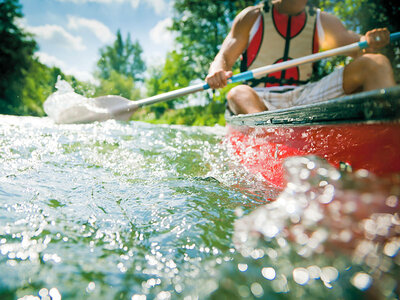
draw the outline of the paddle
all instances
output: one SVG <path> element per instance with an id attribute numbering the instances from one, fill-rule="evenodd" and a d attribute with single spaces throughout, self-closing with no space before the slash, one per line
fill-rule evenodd
<path id="1" fill-rule="evenodd" d="M 81 105 L 75 107 L 71 106 L 63 111 L 57 111 L 57 113 L 47 111 L 45 106 L 46 113 L 58 123 L 87 123 L 97 121 L 103 121 L 109 119 L 128 120 L 132 113 L 139 108 L 148 105 L 173 99 L 190 94 L 210 89 L 208 84 L 203 82 L 199 84 L 172 91 L 136 101 L 131 101 L 125 98 L 118 96 L 104 96 L 92 99 Z M 240 82 L 256 78 L 260 78 L 268 74 L 300 65 L 317 61 L 325 58 L 343 54 L 353 51 L 367 48 L 369 44 L 366 41 L 362 42 L 358 42 L 348 45 L 330 50 L 313 54 L 303 57 L 275 64 L 262 67 L 235 75 L 228 79 L 228 83 Z M 390 34 L 390 40 L 393 41 L 400 39 L 400 32 Z M 67 94 L 64 94 L 65 101 L 67 101 Z M 49 97 L 56 97 L 56 93 Z"/>

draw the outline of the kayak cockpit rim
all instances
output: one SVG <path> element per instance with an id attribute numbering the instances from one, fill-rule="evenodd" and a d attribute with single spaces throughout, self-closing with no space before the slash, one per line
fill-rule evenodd
<path id="1" fill-rule="evenodd" d="M 345 123 L 371 123 L 388 121 L 393 122 L 400 122 L 400 85 L 385 89 L 380 89 L 341 97 L 322 102 L 292 107 L 290 108 L 244 115 L 233 115 L 228 112 L 225 115 L 227 125 L 246 126 L 252 127 L 265 126 L 294 126 Z"/>

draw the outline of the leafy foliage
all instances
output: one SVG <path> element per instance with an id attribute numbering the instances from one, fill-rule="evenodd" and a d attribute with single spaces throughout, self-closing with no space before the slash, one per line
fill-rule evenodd
<path id="1" fill-rule="evenodd" d="M 64 74 L 58 67 L 49 67 L 41 63 L 36 59 L 32 59 L 30 66 L 25 75 L 25 83 L 21 89 L 21 105 L 13 107 L 13 113 L 24 115 L 44 116 L 43 103 L 55 90 L 55 86 L 58 76 L 60 76 L 65 80 L 69 82 L 76 92 L 88 97 L 92 96 L 94 91 L 94 86 L 89 83 L 84 83 L 78 80 L 73 76 Z"/>
<path id="2" fill-rule="evenodd" d="M 165 63 L 160 72 L 154 67 L 151 72 L 155 76 L 151 76 L 149 80 L 146 81 L 146 85 L 148 89 L 148 95 L 150 96 L 174 90 L 188 86 L 190 83 L 190 81 L 196 78 L 195 73 L 191 67 L 188 57 L 183 54 L 176 51 L 172 51 L 167 54 L 166 58 Z"/>
<path id="3" fill-rule="evenodd" d="M 312 4 L 337 16 L 342 20 L 347 28 L 361 34 L 363 34 L 370 30 L 377 28 L 382 28 L 387 27 L 390 32 L 400 32 L 400 23 L 398 19 L 400 12 L 400 7 L 397 0 L 389 0 L 385 1 L 377 0 L 347 0 L 343 1 L 339 0 L 309 0 Z M 400 42 L 395 42 L 380 51 L 388 57 L 392 64 L 395 74 L 396 81 L 400 82 Z M 344 63 L 345 58 L 333 58 L 326 61 L 321 65 L 323 69 L 319 69 L 320 75 L 324 75 L 331 72 L 336 65 Z"/>
<path id="4" fill-rule="evenodd" d="M 0 3 L 0 38 L 1 42 L 0 53 L 0 113 L 12 113 L 13 107 L 22 105 L 21 96 L 21 88 L 25 83 L 25 75 L 30 66 L 32 60 L 31 58 L 36 48 L 36 43 L 29 34 L 26 33 L 17 26 L 17 20 L 22 17 L 21 6 L 17 0 L 2 0 Z"/>
<path id="5" fill-rule="evenodd" d="M 112 69 L 108 79 L 100 79 L 100 84 L 96 87 L 95 92 L 95 96 L 101 96 L 109 94 L 118 95 L 130 99 L 140 99 L 140 91 L 135 87 L 134 78 L 125 75 L 117 72 Z"/>
<path id="6" fill-rule="evenodd" d="M 58 76 L 62 74 L 61 70 L 57 68 L 50 68 L 42 64 L 36 60 L 32 60 L 31 65 L 26 75 L 25 80 L 25 84 L 22 90 L 22 105 L 16 108 L 20 114 L 28 114 L 40 116 L 44 115 L 43 107 L 42 105 L 45 99 L 53 92 L 55 88 L 55 84 Z"/>
<path id="7" fill-rule="evenodd" d="M 134 81 L 143 81 L 143 73 L 145 70 L 145 64 L 141 56 L 143 51 L 138 41 L 132 43 L 129 33 L 125 41 L 124 41 L 119 30 L 118 30 L 116 39 L 113 45 L 104 47 L 105 48 L 100 49 L 100 53 L 101 57 L 97 64 L 98 70 L 98 77 L 107 80 L 111 78 L 113 71 L 125 76 L 133 78 Z"/>
<path id="8" fill-rule="evenodd" d="M 195 74 L 191 65 L 187 58 L 183 54 L 173 51 L 168 53 L 164 65 L 159 67 L 153 67 L 149 70 L 150 78 L 145 81 L 149 97 L 151 96 L 182 88 L 188 86 L 193 79 L 195 79 Z M 183 98 L 156 104 L 149 108 L 150 112 L 154 112 L 158 118 L 167 109 L 175 108 L 175 104 L 183 101 Z"/>
<path id="9" fill-rule="evenodd" d="M 257 4 L 260 0 L 207 1 L 195 0 L 175 0 L 173 22 L 170 30 L 177 32 L 177 49 L 168 53 L 164 64 L 150 68 L 145 81 L 144 74 L 146 67 L 142 57 L 143 51 L 138 41 L 132 42 L 129 34 L 124 40 L 119 30 L 113 44 L 100 49 L 101 58 L 98 62 L 96 75 L 101 85 L 95 85 L 78 81 L 75 77 L 64 75 L 60 69 L 43 65 L 33 55 L 38 46 L 31 35 L 23 31 L 17 24 L 18 19 L 22 17 L 21 6 L 18 0 L 0 0 L 0 37 L 2 45 L 0 49 L 0 113 L 43 115 L 42 103 L 53 91 L 58 74 L 70 82 L 77 92 L 89 97 L 108 94 L 118 94 L 130 99 L 137 99 L 141 97 L 139 87 L 144 82 L 149 96 L 189 86 L 194 79 L 203 79 L 207 73 L 209 65 L 218 51 L 232 24 L 234 17 L 247 6 Z M 379 27 L 388 27 L 391 32 L 400 31 L 400 23 L 397 19 L 400 14 L 400 7 L 397 0 L 308 0 L 311 4 L 336 15 L 345 23 L 346 27 L 359 33 L 364 33 L 368 30 Z M 224 103 L 229 87 L 212 93 L 204 94 L 208 101 L 207 106 L 187 107 L 182 108 L 183 99 L 152 105 L 137 113 L 134 117 L 143 120 L 154 122 L 201 125 L 223 124 Z M 398 43 L 386 48 L 381 52 L 388 56 L 393 65 L 397 82 L 400 82 L 400 49 Z M 317 70 L 316 78 L 326 75 L 337 66 L 346 62 L 346 58 L 336 57 L 322 62 Z"/>
<path id="10" fill-rule="evenodd" d="M 91 90 L 91 85 L 79 82 L 74 76 L 65 76 L 59 68 L 46 66 L 39 62 L 33 55 L 38 46 L 31 35 L 23 31 L 17 24 L 18 19 L 22 18 L 21 6 L 17 0 L 0 0 L 0 39 L 2 44 L 0 48 L 0 113 L 24 115 L 29 115 L 44 116 L 42 104 L 50 94 L 54 92 L 55 88 L 55 84 L 59 75 L 71 83 L 76 90 L 82 93 Z"/>
<path id="11" fill-rule="evenodd" d="M 154 68 L 150 70 L 150 78 L 145 82 L 150 96 L 188 86 L 193 79 L 202 79 L 206 76 L 209 65 L 217 53 L 225 37 L 229 31 L 233 20 L 237 13 L 249 5 L 253 5 L 259 1 L 250 0 L 230 1 L 215 1 L 211 2 L 198 0 L 175 0 L 174 5 L 174 14 L 173 23 L 170 30 L 178 32 L 176 40 L 180 50 L 173 51 L 168 54 L 164 65 L 161 70 Z M 182 99 L 158 104 L 146 109 L 147 114 L 145 119 L 151 116 L 168 123 L 199 125 L 212 125 L 216 123 L 224 124 L 225 97 L 226 91 L 215 92 L 209 100 L 207 106 L 187 107 L 177 112 L 172 111 L 178 103 L 182 102 Z"/>
<path id="12" fill-rule="evenodd" d="M 232 1 L 228 0 L 214 1 L 190 0 L 176 0 L 174 4 L 174 12 L 173 23 L 171 30 L 178 32 L 177 43 L 181 45 L 182 54 L 193 64 L 193 68 L 198 78 L 204 78 L 207 73 L 209 65 L 219 50 L 220 46 L 230 29 L 233 19 L 241 10 L 250 5 L 253 5 L 260 1 L 248 0 L 240 0 Z"/>
<path id="13" fill-rule="evenodd" d="M 148 108 L 136 112 L 133 116 L 134 119 L 156 124 L 174 124 L 183 125 L 206 126 L 212 126 L 216 124 L 225 125 L 224 113 L 225 104 L 220 102 L 212 102 L 205 106 L 190 106 L 179 109 L 164 109 L 162 113 L 160 113 L 156 110 Z"/>

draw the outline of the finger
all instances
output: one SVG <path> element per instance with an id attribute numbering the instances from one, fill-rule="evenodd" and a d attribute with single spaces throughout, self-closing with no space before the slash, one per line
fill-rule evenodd
<path id="1" fill-rule="evenodd" d="M 212 76 L 212 80 L 214 89 L 215 89 L 219 88 L 222 84 L 221 77 L 220 73 L 222 72 L 220 71 L 215 72 Z"/>
<path id="2" fill-rule="evenodd" d="M 226 86 L 227 82 L 227 78 L 226 77 L 225 72 L 221 72 L 218 74 L 218 78 L 220 85 L 220 87 L 222 87 Z"/>
<path id="3" fill-rule="evenodd" d="M 387 45 L 390 41 L 390 35 L 389 31 L 385 28 L 381 28 L 383 29 L 378 29 L 372 30 L 366 34 L 367 41 L 371 49 L 378 49 L 382 48 Z"/>
<path id="4" fill-rule="evenodd" d="M 213 81 L 212 89 L 218 89 L 219 87 L 219 83 L 217 79 L 215 78 L 213 78 L 213 79 L 212 83 Z"/>
<path id="5" fill-rule="evenodd" d="M 209 76 L 211 75 L 208 75 L 205 80 L 208 85 L 212 90 L 213 88 L 213 82 L 212 77 Z"/>
<path id="6" fill-rule="evenodd" d="M 227 71 L 226 70 L 225 75 L 227 79 L 227 80 L 233 76 L 233 72 L 231 71 Z"/>
<path id="7" fill-rule="evenodd" d="M 377 43 L 378 44 L 382 44 L 385 40 L 385 35 L 383 30 L 377 30 L 374 36 L 374 38 Z"/>
<path id="8" fill-rule="evenodd" d="M 383 40 L 385 41 L 385 45 L 390 43 L 390 34 L 389 30 L 386 29 L 388 28 L 384 28 L 382 32 Z"/>
<path id="9" fill-rule="evenodd" d="M 209 77 L 207 81 L 208 84 L 211 89 L 215 89 L 216 87 L 216 83 L 214 78 L 213 77 Z"/>

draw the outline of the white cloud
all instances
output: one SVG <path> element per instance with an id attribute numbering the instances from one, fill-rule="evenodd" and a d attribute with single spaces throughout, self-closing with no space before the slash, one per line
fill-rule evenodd
<path id="1" fill-rule="evenodd" d="M 171 18 L 167 18 L 158 22 L 150 31 L 150 38 L 155 44 L 159 45 L 163 45 L 168 48 L 171 48 L 173 44 L 174 38 L 173 33 L 166 28 L 170 27 L 172 24 L 172 20 Z"/>
<path id="2" fill-rule="evenodd" d="M 130 2 L 132 7 L 135 9 L 139 6 L 140 2 L 140 0 L 131 0 L 128 2 Z"/>
<path id="3" fill-rule="evenodd" d="M 167 4 L 165 0 L 147 0 L 146 2 L 151 5 L 154 9 L 156 13 L 156 14 L 160 15 L 167 10 Z"/>
<path id="4" fill-rule="evenodd" d="M 50 67 L 57 67 L 61 69 L 65 74 L 74 76 L 79 80 L 84 81 L 95 82 L 95 80 L 93 76 L 90 72 L 84 71 L 71 67 L 70 67 L 63 61 L 54 56 L 48 54 L 44 52 L 36 52 L 35 55 L 41 63 L 42 63 Z"/>
<path id="5" fill-rule="evenodd" d="M 122 3 L 128 1 L 126 0 L 57 0 L 60 2 L 70 2 L 78 4 L 91 3 L 100 3 L 105 4 Z M 134 0 L 127 0 L 130 1 L 136 1 Z M 138 1 L 140 0 L 135 0 Z"/>
<path id="6" fill-rule="evenodd" d="M 156 14 L 160 15 L 164 13 L 168 8 L 167 1 L 165 0 L 59 0 L 57 1 L 64 2 L 72 2 L 78 4 L 82 4 L 90 2 L 92 3 L 109 4 L 115 4 L 130 3 L 132 7 L 132 8 L 137 9 L 141 2 L 151 6 L 154 10 Z"/>
<path id="7" fill-rule="evenodd" d="M 75 16 L 68 16 L 68 23 L 67 28 L 71 29 L 72 30 L 78 30 L 81 28 L 85 28 L 91 31 L 100 41 L 104 43 L 108 43 L 112 42 L 115 38 L 114 34 L 112 33 L 108 27 L 99 21 L 94 19 L 90 19 L 82 18 Z"/>
<path id="8" fill-rule="evenodd" d="M 53 66 L 58 67 L 61 69 L 62 69 L 66 68 L 66 64 L 61 60 L 44 52 L 36 52 L 35 55 L 41 63 L 42 63 L 48 66 Z"/>
<path id="9" fill-rule="evenodd" d="M 148 53 L 150 52 L 144 52 L 142 58 L 144 61 L 147 67 L 147 68 L 154 67 L 158 68 L 162 68 L 165 63 L 166 57 L 164 52 L 154 52 Z"/>
<path id="10" fill-rule="evenodd" d="M 98 84 L 98 80 L 96 80 L 90 72 L 75 68 L 66 68 L 63 72 L 68 75 L 72 75 L 76 77 L 78 80 L 83 81 L 90 82 L 96 84 Z"/>
<path id="11" fill-rule="evenodd" d="M 57 25 L 51 25 L 47 24 L 47 25 L 33 27 L 28 25 L 27 30 L 34 34 L 39 38 L 44 40 L 49 41 L 54 44 L 73 49 L 73 50 L 82 51 L 86 49 L 86 47 L 83 43 L 81 37 L 72 35 L 68 32 L 62 27 Z"/>

